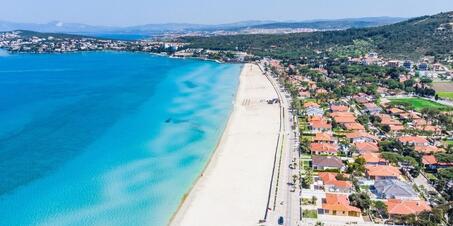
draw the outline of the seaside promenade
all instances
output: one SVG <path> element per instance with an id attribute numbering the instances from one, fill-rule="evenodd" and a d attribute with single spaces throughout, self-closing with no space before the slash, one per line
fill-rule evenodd
<path id="1" fill-rule="evenodd" d="M 280 127 L 280 111 L 279 104 L 268 104 L 267 100 L 277 98 L 277 94 L 269 80 L 262 73 L 257 65 L 245 64 L 240 76 L 240 82 L 232 114 L 219 144 L 212 158 L 207 167 L 186 198 L 169 225 L 197 226 L 224 226 L 242 226 L 257 225 L 259 220 L 263 218 L 268 196 L 276 145 Z"/>

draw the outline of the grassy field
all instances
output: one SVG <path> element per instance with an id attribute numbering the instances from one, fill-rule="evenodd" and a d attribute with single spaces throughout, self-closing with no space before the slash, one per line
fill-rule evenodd
<path id="1" fill-rule="evenodd" d="M 449 107 L 432 101 L 419 98 L 401 98 L 397 99 L 390 99 L 391 103 L 398 104 L 409 104 L 414 110 L 419 111 L 425 108 L 427 108 L 443 110 L 452 109 Z"/>
<path id="2" fill-rule="evenodd" d="M 439 97 L 453 100 L 453 92 L 439 92 L 437 93 Z"/>

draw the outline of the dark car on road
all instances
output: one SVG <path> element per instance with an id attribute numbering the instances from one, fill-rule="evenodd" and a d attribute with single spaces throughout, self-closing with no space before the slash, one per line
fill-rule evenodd
<path id="1" fill-rule="evenodd" d="M 281 215 L 278 219 L 278 225 L 283 225 L 284 223 L 284 219 Z"/>

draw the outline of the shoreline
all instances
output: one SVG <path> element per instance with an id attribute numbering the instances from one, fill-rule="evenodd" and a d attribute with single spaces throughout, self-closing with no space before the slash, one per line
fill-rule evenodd
<path id="1" fill-rule="evenodd" d="M 256 225 L 263 216 L 262 209 L 266 208 L 268 187 L 272 165 L 274 159 L 275 145 L 279 128 L 279 107 L 275 105 L 269 105 L 264 100 L 278 97 L 272 85 L 262 73 L 258 66 L 253 64 L 245 64 L 242 69 L 233 108 L 221 137 L 215 149 L 200 174 L 194 182 L 189 190 L 185 193 L 176 210 L 172 215 L 167 225 Z M 255 158 L 261 160 L 258 168 L 253 165 Z M 245 212 L 241 210 L 245 203 L 249 206 Z M 256 184 L 260 185 L 253 191 L 249 189 Z M 219 204 L 213 206 L 211 201 L 215 201 Z M 262 149 L 268 149 L 264 155 Z M 235 153 L 239 148 L 243 151 Z M 251 158 L 239 158 L 242 156 Z M 248 126 L 253 126 L 250 130 Z M 235 146 L 240 143 L 240 147 Z"/>
<path id="2" fill-rule="evenodd" d="M 34 54 L 38 55 L 55 54 L 68 54 L 87 53 L 108 52 L 129 53 L 134 53 L 147 54 L 162 57 L 166 57 L 174 59 L 191 60 L 195 60 L 206 61 L 215 62 L 221 64 L 250 64 L 247 62 L 225 62 L 220 60 L 201 57 L 179 57 L 166 54 L 162 53 L 153 52 L 139 51 L 115 50 L 95 50 L 79 51 L 51 52 L 39 52 L 17 51 L 10 51 L 6 49 L 2 48 L 0 48 L 0 52 L 4 51 L 5 52 L 9 55 L 20 54 Z"/>
<path id="3" fill-rule="evenodd" d="M 187 200 L 188 196 L 190 195 L 197 184 L 201 179 L 211 163 L 214 158 L 224 136 L 232 117 L 234 110 L 234 106 L 236 102 L 236 99 L 238 95 L 240 83 L 240 79 L 239 82 L 234 98 L 233 106 L 231 112 L 229 113 L 228 118 L 223 128 L 223 130 L 217 143 L 213 151 L 212 152 L 209 156 L 200 173 L 190 186 L 187 192 L 184 193 L 183 196 L 180 201 L 176 210 L 172 213 L 167 225 L 170 225 L 176 217 L 178 213 L 184 204 Z M 242 72 L 242 70 L 244 70 L 246 64 L 244 64 L 241 69 L 241 72 L 239 76 L 241 76 Z"/>

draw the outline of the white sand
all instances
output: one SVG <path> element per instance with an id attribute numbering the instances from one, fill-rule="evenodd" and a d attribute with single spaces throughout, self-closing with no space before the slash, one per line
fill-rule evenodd
<path id="1" fill-rule="evenodd" d="M 263 218 L 266 207 L 269 187 L 280 121 L 279 108 L 278 104 L 270 105 L 265 100 L 278 97 L 271 84 L 256 65 L 246 64 L 240 76 L 240 83 L 233 111 L 220 142 L 206 170 L 196 183 L 186 199 L 169 225 L 198 226 L 246 226 L 257 225 L 259 220 Z"/>

